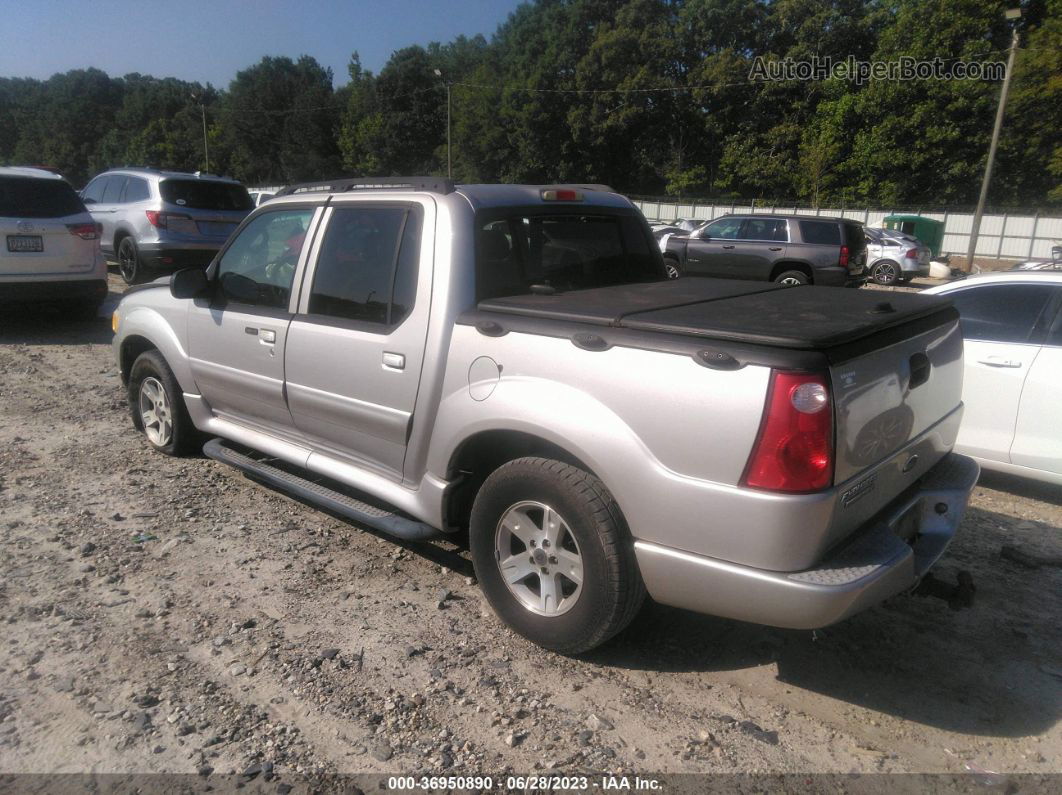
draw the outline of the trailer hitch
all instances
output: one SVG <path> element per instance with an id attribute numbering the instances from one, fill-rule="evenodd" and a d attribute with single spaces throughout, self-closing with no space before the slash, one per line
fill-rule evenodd
<path id="1" fill-rule="evenodd" d="M 939 598 L 946 601 L 951 609 L 956 610 L 972 607 L 976 589 L 969 571 L 960 571 L 957 576 L 957 584 L 952 584 L 938 578 L 931 572 L 926 574 L 913 592 L 915 596 Z"/>

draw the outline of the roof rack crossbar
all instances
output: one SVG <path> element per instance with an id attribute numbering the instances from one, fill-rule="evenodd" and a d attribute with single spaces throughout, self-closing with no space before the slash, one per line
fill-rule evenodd
<path id="1" fill-rule="evenodd" d="M 292 184 L 284 187 L 276 193 L 276 197 L 309 192 L 329 192 L 333 193 L 384 188 L 391 189 L 404 189 L 445 194 L 452 193 L 456 189 L 453 181 L 445 178 L 425 176 L 412 176 L 410 177 L 369 177 L 349 178 Z"/>

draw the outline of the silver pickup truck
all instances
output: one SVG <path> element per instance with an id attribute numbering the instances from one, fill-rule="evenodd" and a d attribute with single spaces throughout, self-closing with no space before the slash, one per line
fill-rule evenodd
<path id="1" fill-rule="evenodd" d="M 527 639 L 564 653 L 579 653 L 602 643 L 629 623 L 647 593 L 662 604 L 792 629 L 826 626 L 914 586 L 944 551 L 960 521 L 979 471 L 973 460 L 951 453 L 961 415 L 962 345 L 956 313 L 947 300 L 916 295 L 698 278 L 669 279 L 644 217 L 626 199 L 600 186 L 458 185 L 430 178 L 359 180 L 290 187 L 248 216 L 207 270 L 189 269 L 128 291 L 114 314 L 114 348 L 136 425 L 163 454 L 203 451 L 265 483 L 393 536 L 416 540 L 466 531 L 480 586 L 499 617 Z"/>

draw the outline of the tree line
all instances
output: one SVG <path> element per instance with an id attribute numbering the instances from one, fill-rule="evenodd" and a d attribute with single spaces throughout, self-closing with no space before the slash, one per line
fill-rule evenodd
<path id="1" fill-rule="evenodd" d="M 397 50 L 377 74 L 361 67 L 353 32 L 348 84 L 334 90 L 332 72 L 310 57 L 268 57 L 238 73 L 227 88 L 133 73 L 117 79 L 91 67 L 43 79 L 0 78 L 0 163 L 53 165 L 78 185 L 106 167 L 133 164 L 193 171 L 204 167 L 204 115 L 211 172 L 231 174 L 249 184 L 277 184 L 349 174 L 367 176 L 447 173 L 447 89 L 450 95 L 452 169 L 455 180 L 493 182 L 602 182 L 630 194 L 904 206 L 959 206 L 976 202 L 1000 89 L 999 81 L 940 79 L 854 81 L 840 74 L 813 80 L 765 81 L 751 78 L 752 66 L 766 62 L 935 60 L 948 64 L 1005 61 L 1011 36 L 1002 1 L 964 0 L 539 0 L 519 6 L 489 40 L 481 35 Z M 1062 0 L 1024 0 L 1021 39 L 989 203 L 998 206 L 1062 206 Z"/>

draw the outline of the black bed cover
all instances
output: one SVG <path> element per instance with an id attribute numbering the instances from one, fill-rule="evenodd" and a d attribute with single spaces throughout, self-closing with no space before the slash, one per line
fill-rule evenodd
<path id="1" fill-rule="evenodd" d="M 657 332 L 802 350 L 823 350 L 850 342 L 945 311 L 948 319 L 956 317 L 947 298 L 907 293 L 833 287 L 798 286 L 790 287 L 761 282 L 689 277 L 671 281 L 614 286 L 544 295 L 533 294 L 481 300 L 479 311 L 608 327 Z"/>

